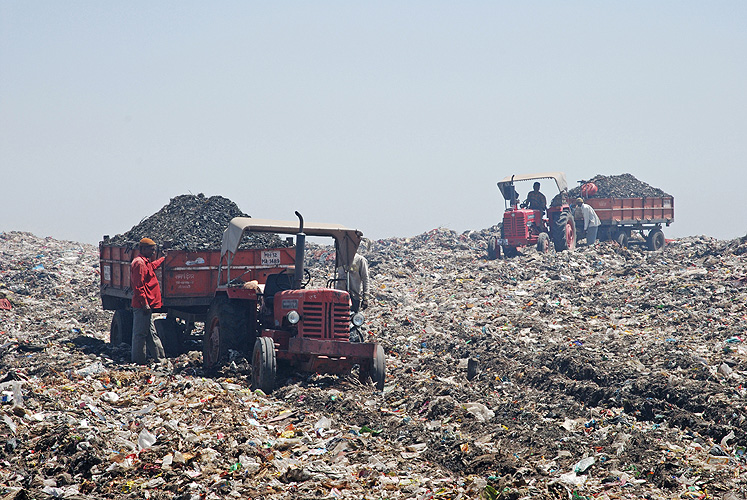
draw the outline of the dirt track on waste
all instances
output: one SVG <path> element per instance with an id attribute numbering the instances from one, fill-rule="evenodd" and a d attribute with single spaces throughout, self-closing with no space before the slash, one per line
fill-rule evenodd
<path id="1" fill-rule="evenodd" d="M 486 261 L 486 241 L 496 228 L 459 234 L 440 228 L 415 237 L 371 241 L 363 251 L 370 263 L 373 292 L 366 323 L 366 335 L 385 346 L 388 383 L 381 394 L 351 378 L 289 373 L 270 397 L 249 390 L 250 366 L 240 354 L 217 377 L 202 373 L 199 350 L 188 351 L 164 365 L 139 368 L 129 364 L 127 347 L 107 344 L 110 314 L 101 310 L 99 299 L 96 248 L 17 233 L 0 233 L 0 292 L 13 306 L 0 312 L 3 346 L 0 379 L 9 392 L 13 381 L 21 383 L 23 404 L 4 403 L 0 484 L 8 498 L 224 498 L 376 498 L 746 498 L 747 486 L 747 355 L 745 242 L 695 237 L 670 242 L 661 253 L 622 248 L 611 242 L 570 252 L 541 255 L 530 249 L 513 259 Z M 319 287 L 330 273 L 329 248 L 311 245 L 306 259 Z"/>

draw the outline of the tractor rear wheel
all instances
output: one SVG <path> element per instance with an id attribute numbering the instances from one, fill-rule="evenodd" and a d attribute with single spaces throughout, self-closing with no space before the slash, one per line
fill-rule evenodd
<path id="1" fill-rule="evenodd" d="M 576 244 L 576 230 L 574 218 L 569 211 L 564 211 L 559 214 L 557 219 L 553 228 L 553 241 L 556 251 L 560 252 L 565 250 L 574 251 Z"/>
<path id="2" fill-rule="evenodd" d="M 238 303 L 234 303 L 224 296 L 218 296 L 213 301 L 208 311 L 203 338 L 203 369 L 210 371 L 217 369 L 227 360 L 229 349 L 237 349 L 241 338 L 247 327 L 246 317 Z"/>
<path id="3" fill-rule="evenodd" d="M 117 346 L 122 343 L 125 343 L 131 345 L 132 341 L 133 319 L 133 315 L 131 310 L 119 309 L 115 311 L 110 328 L 110 344 Z"/>
<path id="4" fill-rule="evenodd" d="M 550 241 L 548 233 L 540 233 L 538 237 L 537 246 L 537 251 L 541 253 L 548 253 L 550 246 Z"/>
<path id="5" fill-rule="evenodd" d="M 262 390 L 265 394 L 270 394 L 275 386 L 277 370 L 277 362 L 273 338 L 267 337 L 258 337 L 255 342 L 252 358 L 252 387 L 254 390 L 258 389 Z"/>
<path id="6" fill-rule="evenodd" d="M 648 234 L 647 239 L 647 243 L 649 250 L 654 251 L 658 251 L 662 249 L 665 245 L 665 238 L 663 232 L 660 228 L 656 228 L 651 230 Z"/>

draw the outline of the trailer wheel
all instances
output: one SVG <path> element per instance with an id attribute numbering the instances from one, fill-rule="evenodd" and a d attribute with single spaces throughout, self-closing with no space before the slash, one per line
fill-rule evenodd
<path id="1" fill-rule="evenodd" d="M 117 346 L 122 343 L 125 343 L 131 345 L 132 341 L 133 317 L 131 310 L 121 309 L 115 310 L 110 329 L 110 344 Z"/>
<path id="2" fill-rule="evenodd" d="M 663 232 L 660 228 L 656 228 L 651 230 L 648 234 L 647 239 L 647 243 L 649 250 L 654 251 L 658 251 L 662 249 L 665 245 L 665 238 Z"/>
<path id="3" fill-rule="evenodd" d="M 630 237 L 630 233 L 625 229 L 619 229 L 616 233 L 614 239 L 622 248 L 626 248 Z"/>
<path id="4" fill-rule="evenodd" d="M 569 211 L 564 211 L 559 214 L 557 219 L 553 228 L 553 241 L 556 251 L 560 252 L 565 250 L 574 251 L 576 244 L 576 230 L 574 218 Z"/>
<path id="5" fill-rule="evenodd" d="M 252 387 L 254 390 L 258 389 L 262 390 L 265 394 L 270 394 L 275 386 L 277 370 L 277 364 L 273 338 L 267 337 L 258 337 L 255 342 L 252 358 Z"/>
<path id="6" fill-rule="evenodd" d="M 167 357 L 175 357 L 181 355 L 181 345 L 179 335 L 180 326 L 174 317 L 170 317 L 155 319 L 154 323 L 157 333 L 160 339 Z"/>
<path id="7" fill-rule="evenodd" d="M 364 369 L 361 367 L 359 378 L 362 384 L 367 384 L 369 379 L 375 383 L 377 390 L 381 391 L 384 389 L 386 373 L 385 366 L 385 356 L 383 348 L 381 345 L 377 345 L 375 349 L 373 358 L 368 369 Z"/>
<path id="8" fill-rule="evenodd" d="M 548 233 L 540 233 L 538 237 L 537 246 L 537 251 L 541 253 L 548 253 L 550 246 L 550 241 Z"/>
<path id="9" fill-rule="evenodd" d="M 218 296 L 213 301 L 208 311 L 202 343 L 203 357 L 203 369 L 210 371 L 215 370 L 227 360 L 229 349 L 237 349 L 240 337 L 240 333 L 246 329 L 246 315 L 242 313 L 241 309 L 224 296 Z"/>

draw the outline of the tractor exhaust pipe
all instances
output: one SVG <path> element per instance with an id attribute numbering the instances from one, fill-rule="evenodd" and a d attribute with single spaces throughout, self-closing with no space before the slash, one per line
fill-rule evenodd
<path id="1" fill-rule="evenodd" d="M 294 212 L 299 219 L 299 231 L 296 235 L 295 271 L 294 274 L 293 289 L 300 289 L 304 273 L 305 242 L 305 235 L 303 232 L 303 216 L 297 211 Z"/>

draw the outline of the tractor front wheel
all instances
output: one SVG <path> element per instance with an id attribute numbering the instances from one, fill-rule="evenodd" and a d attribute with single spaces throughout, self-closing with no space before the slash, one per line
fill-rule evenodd
<path id="1" fill-rule="evenodd" d="M 548 253 L 550 246 L 550 241 L 548 233 L 540 233 L 538 237 L 537 246 L 537 251 L 541 253 Z"/>
<path id="2" fill-rule="evenodd" d="M 269 337 L 258 337 L 255 342 L 252 358 L 252 388 L 261 390 L 266 394 L 270 394 L 275 386 L 277 370 L 277 362 L 273 339 Z"/>
<path id="3" fill-rule="evenodd" d="M 374 352 L 374 356 L 371 361 L 370 365 L 367 370 L 361 367 L 360 376 L 360 380 L 362 384 L 367 384 L 370 378 L 376 386 L 377 390 L 382 391 L 384 388 L 386 375 L 384 350 L 382 346 L 377 344 Z"/>

